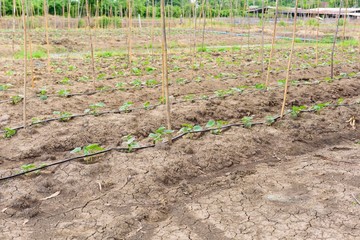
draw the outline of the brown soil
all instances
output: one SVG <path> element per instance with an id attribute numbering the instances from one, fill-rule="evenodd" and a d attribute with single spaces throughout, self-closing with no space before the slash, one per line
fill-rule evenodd
<path id="1" fill-rule="evenodd" d="M 329 73 L 329 47 L 322 47 L 318 67 L 312 67 L 314 56 L 313 47 L 298 47 L 294 56 L 294 67 L 290 78 L 301 85 L 290 85 L 287 109 L 295 105 L 312 106 L 317 103 L 329 102 L 336 104 L 339 98 L 344 98 L 343 106 L 330 106 L 317 113 L 305 112 L 295 119 L 288 115 L 271 125 L 256 125 L 251 128 L 233 127 L 217 135 L 207 132 L 181 138 L 170 146 L 164 144 L 131 153 L 112 151 L 94 158 L 90 163 L 80 160 L 72 161 L 31 174 L 0 182 L 0 239 L 357 239 L 360 234 L 358 211 L 360 207 L 359 163 L 360 155 L 360 132 L 347 122 L 352 116 L 356 119 L 355 124 L 359 126 L 359 99 L 360 79 L 357 49 L 346 49 L 336 54 L 336 76 L 342 76 L 329 83 L 325 81 Z M 254 122 L 261 121 L 267 116 L 279 115 L 283 89 L 278 87 L 276 81 L 285 78 L 286 52 L 278 50 L 270 76 L 272 88 L 268 92 L 250 87 L 263 82 L 260 72 L 259 50 L 244 49 L 198 54 L 197 63 L 202 63 L 198 70 L 192 70 L 191 55 L 172 55 L 170 63 L 172 123 L 177 131 L 184 122 L 205 126 L 210 119 L 239 123 L 244 116 L 253 116 Z M 114 88 L 117 82 L 124 82 L 129 91 L 113 90 L 68 97 L 57 97 L 58 90 L 67 89 L 72 93 L 89 93 L 94 91 L 88 58 L 76 57 L 53 59 L 52 74 L 46 74 L 46 61 L 35 60 L 35 89 L 29 85 L 28 118 L 46 119 L 54 117 L 53 111 L 65 111 L 80 115 L 92 103 L 103 102 L 107 105 L 99 111 L 118 109 L 125 101 L 132 101 L 139 109 L 146 100 L 156 105 L 161 91 L 161 86 L 133 88 L 130 83 L 137 79 L 143 81 L 161 78 L 161 68 L 159 56 L 146 65 L 147 57 L 136 54 L 132 68 L 125 68 L 126 59 L 123 55 L 97 59 L 97 74 L 103 74 L 101 80 L 96 81 L 96 87 L 106 86 Z M 74 156 L 70 150 L 96 142 L 107 148 L 122 146 L 124 136 L 131 134 L 143 145 L 149 144 L 148 134 L 165 124 L 165 107 L 161 105 L 153 109 L 132 111 L 128 113 L 78 117 L 66 122 L 54 121 L 21 129 L 10 139 L 0 139 L 0 177 L 19 172 L 22 165 L 32 163 L 38 166 Z M 7 99 L 21 93 L 22 63 L 1 60 L 1 83 L 9 83 L 13 85 L 9 90 L 0 92 L 0 128 L 22 126 L 22 104 L 13 105 Z M 214 99 L 214 91 L 247 85 L 243 93 Z M 46 86 L 49 98 L 45 101 L 36 96 L 39 89 Z M 130 70 L 135 66 L 143 73 L 138 77 Z M 64 77 L 69 77 L 71 85 L 59 84 Z M 89 82 L 78 81 L 85 75 L 91 78 Z M 146 66 L 157 68 L 152 72 L 146 72 Z M 188 100 L 192 93 L 196 100 Z M 204 94 L 211 99 L 201 99 Z M 72 43 L 65 41 L 60 46 Z"/>

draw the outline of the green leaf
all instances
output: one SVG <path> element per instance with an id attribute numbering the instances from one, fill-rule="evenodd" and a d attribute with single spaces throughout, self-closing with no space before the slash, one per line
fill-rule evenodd
<path id="1" fill-rule="evenodd" d="M 77 153 L 81 151 L 83 149 L 81 147 L 77 147 L 70 152 L 71 153 Z"/>
<path id="2" fill-rule="evenodd" d="M 213 128 L 214 127 L 216 123 L 215 120 L 209 120 L 205 127 L 208 128 Z"/>

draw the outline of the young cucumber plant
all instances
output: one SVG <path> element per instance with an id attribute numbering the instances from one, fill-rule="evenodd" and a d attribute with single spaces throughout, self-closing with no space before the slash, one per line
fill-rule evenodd
<path id="1" fill-rule="evenodd" d="M 131 111 L 131 110 L 128 109 L 133 105 L 133 102 L 129 101 L 125 102 L 122 106 L 119 107 L 119 111 L 125 112 L 127 113 Z"/>
<path id="2" fill-rule="evenodd" d="M 85 114 L 89 114 L 96 115 L 98 114 L 98 109 L 103 107 L 106 105 L 102 102 L 100 102 L 93 104 L 89 105 L 89 108 L 84 111 Z"/>
<path id="3" fill-rule="evenodd" d="M 11 102 L 14 106 L 15 105 L 19 103 L 23 100 L 23 97 L 19 95 L 14 95 L 16 96 L 12 96 L 11 98 Z"/>
<path id="4" fill-rule="evenodd" d="M 245 128 L 252 128 L 250 127 L 254 124 L 252 123 L 253 117 L 249 116 L 246 116 L 241 119 L 241 120 L 244 125 Z"/>
<path id="5" fill-rule="evenodd" d="M 210 133 L 215 134 L 219 134 L 223 131 L 222 130 L 221 128 L 228 123 L 228 122 L 221 120 L 216 120 L 218 121 L 213 120 L 209 120 L 205 127 L 208 128 L 218 128 L 210 131 L 212 132 Z"/>
<path id="6" fill-rule="evenodd" d="M 297 118 L 301 111 L 305 110 L 306 109 L 308 108 L 305 106 L 292 106 L 290 113 L 291 113 L 291 117 L 296 118 Z"/>
<path id="7" fill-rule="evenodd" d="M 90 144 L 84 147 L 78 147 L 72 150 L 71 153 L 78 153 L 83 152 L 83 155 L 87 156 L 88 155 L 99 152 L 105 150 L 105 149 L 98 144 Z M 93 158 L 91 157 L 86 157 L 84 158 L 85 162 L 91 162 Z"/>
<path id="8" fill-rule="evenodd" d="M 4 129 L 4 138 L 10 138 L 16 134 L 18 132 L 14 129 L 12 129 L 7 127 L 5 128 Z"/>
<path id="9" fill-rule="evenodd" d="M 47 94 L 47 90 L 45 88 L 41 88 L 38 93 L 38 98 L 39 96 L 40 100 L 47 100 L 48 98 Z"/>
<path id="10" fill-rule="evenodd" d="M 123 138 L 124 139 L 124 143 L 125 143 L 127 147 L 129 152 L 132 152 L 134 148 L 136 148 L 140 147 L 140 144 L 136 141 L 135 137 L 131 135 L 128 135 Z"/>
<path id="11" fill-rule="evenodd" d="M 43 167 L 47 165 L 45 164 L 41 164 L 38 166 L 36 166 L 36 165 L 32 163 L 33 164 L 25 164 L 20 167 L 21 171 L 21 173 L 25 173 L 30 171 L 36 168 L 41 167 Z M 40 170 L 36 170 L 38 171 L 34 171 L 33 173 L 38 174 L 40 173 Z"/>
<path id="12" fill-rule="evenodd" d="M 321 103 L 314 105 L 311 109 L 315 111 L 316 112 L 318 112 L 324 108 L 330 105 L 330 102 L 325 102 L 327 103 Z"/>
<path id="13" fill-rule="evenodd" d="M 72 116 L 72 114 L 68 112 L 66 112 L 54 111 L 53 113 L 54 115 L 58 115 L 60 117 L 59 121 L 64 122 L 66 122 L 70 120 Z"/>
<path id="14" fill-rule="evenodd" d="M 182 124 L 182 128 L 179 131 L 179 133 L 185 133 L 200 131 L 202 130 L 202 127 L 198 125 L 195 125 L 195 126 L 191 124 Z"/>
<path id="15" fill-rule="evenodd" d="M 152 138 L 154 143 L 161 142 L 165 136 L 166 136 L 173 133 L 175 131 L 167 129 L 166 128 L 162 126 L 163 127 L 158 128 L 154 133 L 150 133 L 149 137 Z"/>

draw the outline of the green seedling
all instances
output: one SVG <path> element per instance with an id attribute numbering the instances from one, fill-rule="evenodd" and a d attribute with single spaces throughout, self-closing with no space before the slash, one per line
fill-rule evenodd
<path id="1" fill-rule="evenodd" d="M 63 72 L 64 71 L 60 68 L 58 68 L 54 71 L 57 73 L 59 73 L 59 74 Z"/>
<path id="2" fill-rule="evenodd" d="M 4 138 L 10 138 L 14 136 L 17 132 L 17 130 L 9 128 L 5 127 L 7 128 L 4 128 Z"/>
<path id="3" fill-rule="evenodd" d="M 206 100 L 210 99 L 208 98 L 210 97 L 206 95 L 202 95 L 201 98 L 201 99 Z"/>
<path id="4" fill-rule="evenodd" d="M 142 84 L 142 82 L 138 79 L 135 80 L 130 83 L 133 87 L 140 88 L 141 88 Z"/>
<path id="5" fill-rule="evenodd" d="M 261 90 L 265 90 L 266 89 L 266 85 L 263 83 L 257 83 L 259 84 L 255 84 L 255 89 Z"/>
<path id="6" fill-rule="evenodd" d="M 176 83 L 180 85 L 185 85 L 187 82 L 188 81 L 184 78 L 178 78 L 177 80 L 176 78 Z"/>
<path id="7" fill-rule="evenodd" d="M 136 67 L 135 67 L 131 69 L 132 73 L 137 76 L 140 76 L 142 73 L 141 69 L 140 69 Z"/>
<path id="8" fill-rule="evenodd" d="M 98 109 L 103 107 L 106 105 L 102 102 L 100 102 L 93 104 L 89 105 L 89 108 L 84 111 L 85 114 L 90 114 L 97 115 L 98 113 Z"/>
<path id="9" fill-rule="evenodd" d="M 212 135 L 213 134 L 217 134 L 216 135 L 221 133 L 222 131 L 222 127 L 228 123 L 228 122 L 221 120 L 216 120 L 218 121 L 213 120 L 209 120 L 205 127 L 206 128 L 216 128 L 218 129 L 211 130 Z"/>
<path id="10" fill-rule="evenodd" d="M 195 125 L 195 126 L 191 124 L 184 124 L 180 125 L 183 127 L 179 130 L 179 133 L 187 133 L 195 131 L 201 131 L 202 129 L 202 127 L 198 125 Z"/>
<path id="11" fill-rule="evenodd" d="M 159 101 L 160 104 L 165 104 L 166 102 L 166 98 L 162 96 L 163 97 L 160 97 L 158 101 Z"/>
<path id="12" fill-rule="evenodd" d="M 291 113 L 290 111 L 292 117 L 295 118 L 297 118 L 301 111 L 305 110 L 306 109 L 308 108 L 305 106 L 292 106 L 291 111 Z"/>
<path id="13" fill-rule="evenodd" d="M 119 111 L 122 111 L 128 113 L 126 112 L 130 112 L 129 108 L 133 105 L 133 102 L 129 101 L 125 102 L 121 107 L 120 105 Z"/>
<path id="14" fill-rule="evenodd" d="M 34 125 L 41 123 L 41 120 L 39 118 L 33 117 L 31 120 L 31 124 Z"/>
<path id="15" fill-rule="evenodd" d="M 148 87 L 153 87 L 160 84 L 159 83 L 158 81 L 154 79 L 149 79 L 151 80 L 146 80 L 145 85 Z"/>
<path id="16" fill-rule="evenodd" d="M 266 124 L 270 126 L 271 125 L 274 123 L 275 123 L 276 119 L 276 117 L 272 116 L 267 116 L 265 117 L 266 123 Z"/>
<path id="17" fill-rule="evenodd" d="M 59 121 L 62 122 L 66 122 L 70 120 L 72 116 L 72 114 L 68 112 L 66 112 L 54 111 L 53 113 L 54 115 L 58 115 L 59 117 Z"/>
<path id="18" fill-rule="evenodd" d="M 125 143 L 128 148 L 128 152 L 132 152 L 134 148 L 136 148 L 140 147 L 139 143 L 136 141 L 135 137 L 131 135 L 128 135 L 123 138 Z"/>
<path id="19" fill-rule="evenodd" d="M 82 148 L 83 147 L 78 147 L 72 150 L 71 153 L 78 153 L 83 152 L 83 155 L 87 156 L 91 154 L 92 154 L 105 150 L 105 149 L 98 144 L 90 144 L 86 146 Z M 86 157 L 84 158 L 85 162 L 91 162 L 93 159 L 93 157 Z"/>
<path id="20" fill-rule="evenodd" d="M 70 91 L 65 89 L 60 90 L 58 91 L 58 95 L 62 97 L 68 97 L 70 95 Z"/>
<path id="21" fill-rule="evenodd" d="M 115 87 L 119 90 L 124 91 L 125 89 L 125 83 L 123 82 L 120 82 L 116 83 Z"/>
<path id="22" fill-rule="evenodd" d="M 27 164 L 23 165 L 20 167 L 21 171 L 21 173 L 25 173 L 30 171 L 34 169 L 39 167 L 43 167 L 47 165 L 45 164 L 41 164 L 38 166 L 36 166 L 36 165 L 32 163 L 33 164 Z M 32 173 L 39 174 L 40 172 L 40 170 L 37 170 Z"/>
<path id="23" fill-rule="evenodd" d="M 99 75 L 98 73 L 97 80 L 103 80 L 106 76 L 106 74 L 104 73 L 100 73 Z"/>
<path id="24" fill-rule="evenodd" d="M 95 89 L 102 92 L 103 92 L 111 90 L 111 87 L 107 86 L 100 86 Z"/>
<path id="25" fill-rule="evenodd" d="M 149 66 L 145 68 L 146 72 L 151 73 L 156 70 L 156 68 Z"/>
<path id="26" fill-rule="evenodd" d="M 72 71 L 76 69 L 76 66 L 70 65 L 68 68 L 69 71 Z"/>
<path id="27" fill-rule="evenodd" d="M 316 112 L 318 112 L 329 105 L 330 105 L 330 102 L 325 102 L 327 103 L 321 103 L 314 105 L 311 109 L 315 111 Z"/>
<path id="28" fill-rule="evenodd" d="M 344 98 L 339 98 L 337 101 L 337 105 L 341 105 L 344 101 Z"/>
<path id="29" fill-rule="evenodd" d="M 91 79 L 87 76 L 83 76 L 79 78 L 78 81 L 81 82 L 87 82 Z"/>
<path id="30" fill-rule="evenodd" d="M 43 89 L 40 89 L 38 95 L 41 101 L 42 100 L 47 100 L 48 98 L 47 94 L 47 90 L 45 88 L 41 88 Z"/>
<path id="31" fill-rule="evenodd" d="M 286 80 L 284 79 L 280 80 L 277 81 L 278 85 L 278 86 L 283 87 L 285 86 L 286 82 Z"/>
<path id="32" fill-rule="evenodd" d="M 145 110 L 149 110 L 151 107 L 151 103 L 148 101 L 144 103 L 143 106 Z"/>
<path id="33" fill-rule="evenodd" d="M 6 71 L 6 76 L 11 76 L 15 74 L 15 72 L 11 70 L 7 70 L 9 71 Z"/>
<path id="34" fill-rule="evenodd" d="M 186 101 L 193 102 L 196 100 L 194 100 L 195 96 L 194 94 L 188 94 L 190 95 L 186 95 L 182 98 Z"/>
<path id="35" fill-rule="evenodd" d="M 172 134 L 175 131 L 167 129 L 166 128 L 162 126 L 163 127 L 158 128 L 154 133 L 150 133 L 149 137 L 152 138 L 154 143 L 156 143 L 162 141 L 165 136 L 168 135 Z"/>
<path id="36" fill-rule="evenodd" d="M 225 98 L 226 96 L 233 95 L 233 90 L 231 89 L 227 89 L 229 90 L 219 90 L 215 91 L 215 95 L 220 98 Z"/>
<path id="37" fill-rule="evenodd" d="M 244 125 L 245 128 L 252 128 L 250 127 L 254 124 L 252 123 L 253 117 L 249 116 L 246 116 L 241 119 L 241 120 Z"/>
<path id="38" fill-rule="evenodd" d="M 0 84 L 0 91 L 5 91 L 9 89 L 12 85 L 10 84 Z"/>
<path id="39" fill-rule="evenodd" d="M 23 100 L 23 97 L 19 95 L 14 95 L 16 96 L 12 96 L 11 98 L 11 102 L 14 106 L 15 105 L 19 103 Z"/>

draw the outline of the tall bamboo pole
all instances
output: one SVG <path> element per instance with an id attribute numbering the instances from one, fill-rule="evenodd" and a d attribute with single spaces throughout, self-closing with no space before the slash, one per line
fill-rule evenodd
<path id="1" fill-rule="evenodd" d="M 320 19 L 320 0 L 318 0 L 318 4 L 317 2 L 318 8 L 317 14 L 318 20 L 316 21 L 318 21 L 316 33 L 316 47 L 315 56 L 316 54 L 315 59 L 315 64 L 317 67 L 318 63 L 318 46 L 319 40 L 318 42 L 319 35 Z"/>
<path id="2" fill-rule="evenodd" d="M 132 40 L 131 42 L 132 34 L 132 3 L 131 5 L 132 0 L 128 0 L 128 63 L 130 68 L 132 61 Z"/>
<path id="3" fill-rule="evenodd" d="M 13 29 L 12 36 L 12 50 L 13 58 L 13 62 L 15 62 L 15 46 L 14 48 L 15 44 L 15 27 L 16 23 L 15 19 L 16 15 L 15 17 L 16 13 L 16 0 L 13 0 L 13 20 L 12 18 L 13 22 L 13 27 L 12 31 Z"/>
<path id="4" fill-rule="evenodd" d="M 85 4 L 86 4 L 87 23 L 87 25 L 89 36 L 91 51 L 92 74 L 92 78 L 94 87 L 95 87 L 96 76 L 95 69 L 94 52 L 93 41 L 91 27 L 90 15 L 89 8 L 88 0 L 86 0 Z"/>
<path id="5" fill-rule="evenodd" d="M 54 28 L 57 29 L 57 18 L 56 5 L 55 0 L 53 4 L 54 12 L 54 20 L 55 18 L 54 24 Z"/>
<path id="6" fill-rule="evenodd" d="M 151 34 L 151 44 L 152 58 L 154 58 L 154 30 L 156 9 L 155 8 L 155 0 L 152 0 L 152 19 Z"/>
<path id="7" fill-rule="evenodd" d="M 278 0 L 276 0 L 276 6 L 275 13 L 274 26 L 272 40 L 271 49 L 270 53 L 269 60 L 267 67 L 267 72 L 265 85 L 268 86 L 269 79 L 271 67 L 271 63 L 274 51 L 275 42 L 276 38 L 276 32 L 278 13 Z"/>
<path id="8" fill-rule="evenodd" d="M 348 11 L 348 0 L 345 0 L 345 4 L 346 4 L 345 8 L 345 12 L 343 26 L 342 39 L 344 42 L 345 38 L 346 28 L 346 23 Z"/>
<path id="9" fill-rule="evenodd" d="M 291 48 L 288 61 L 286 76 L 286 80 L 284 90 L 283 101 L 281 111 L 281 119 L 284 115 L 284 112 L 286 103 L 286 99 L 288 90 L 288 86 L 290 71 L 291 67 L 292 57 L 294 49 L 295 38 L 296 32 L 296 26 L 298 7 L 298 0 L 296 0 L 295 5 L 295 11 L 293 25 L 292 39 Z"/>
<path id="10" fill-rule="evenodd" d="M 197 21 L 196 4 L 197 1 L 195 0 L 193 6 L 193 11 L 194 17 L 193 15 L 194 20 L 194 24 L 193 39 L 193 50 L 192 65 L 195 63 L 196 53 L 196 33 Z"/>
<path id="11" fill-rule="evenodd" d="M 169 94 L 168 75 L 167 66 L 167 45 L 166 32 L 165 11 L 165 5 L 164 1 L 166 0 L 161 0 L 161 10 L 162 30 L 162 80 L 165 86 L 165 93 L 166 109 L 167 129 L 171 130 L 170 107 L 169 96 Z M 170 145 L 172 143 L 171 134 L 169 134 L 169 135 L 168 141 Z"/>
<path id="12" fill-rule="evenodd" d="M 23 88 L 23 124 L 25 129 L 26 127 L 26 117 L 27 119 L 26 112 L 26 104 L 27 96 L 26 98 L 27 72 L 27 28 L 26 24 L 27 18 L 25 11 L 25 0 L 22 0 L 22 12 L 23 26 L 24 44 L 24 69 Z"/>
<path id="13" fill-rule="evenodd" d="M 340 16 L 342 7 L 342 0 L 340 0 L 340 4 L 339 11 L 337 17 L 337 21 L 336 30 L 334 34 L 334 38 L 333 43 L 331 55 L 331 79 L 333 79 L 334 75 L 334 57 L 335 47 L 337 39 L 337 38 L 339 27 Z"/>
<path id="14" fill-rule="evenodd" d="M 68 12 L 68 17 L 67 15 L 68 19 L 68 30 L 70 30 L 70 16 L 71 4 L 71 0 L 68 0 L 68 10 L 67 8 Z"/>
<path id="15" fill-rule="evenodd" d="M 264 73 L 264 67 L 265 69 L 264 64 L 264 25 L 265 27 L 264 20 L 264 6 L 265 8 L 264 0 L 262 0 L 262 15 L 261 19 L 262 25 L 261 42 L 261 47 L 260 51 L 261 59 L 261 72 Z"/>
<path id="16" fill-rule="evenodd" d="M 27 35 L 29 46 L 30 69 L 31 75 L 31 87 L 34 88 L 34 78 L 35 80 L 34 73 L 33 55 L 32 42 L 31 27 L 32 24 L 33 26 L 34 18 L 32 13 L 30 16 L 30 21 L 33 23 L 30 25 L 29 23 L 29 29 L 27 29 Z M 30 6 L 28 6 L 28 2 L 26 0 L 25 5 L 25 11 L 28 15 L 29 11 L 29 9 L 32 9 L 32 2 L 30 2 Z"/>
<path id="17" fill-rule="evenodd" d="M 48 13 L 47 0 L 44 0 L 43 3 L 43 7 L 45 22 L 45 31 L 46 41 L 47 59 L 47 72 L 50 73 L 50 46 L 49 42 L 48 25 Z"/>

